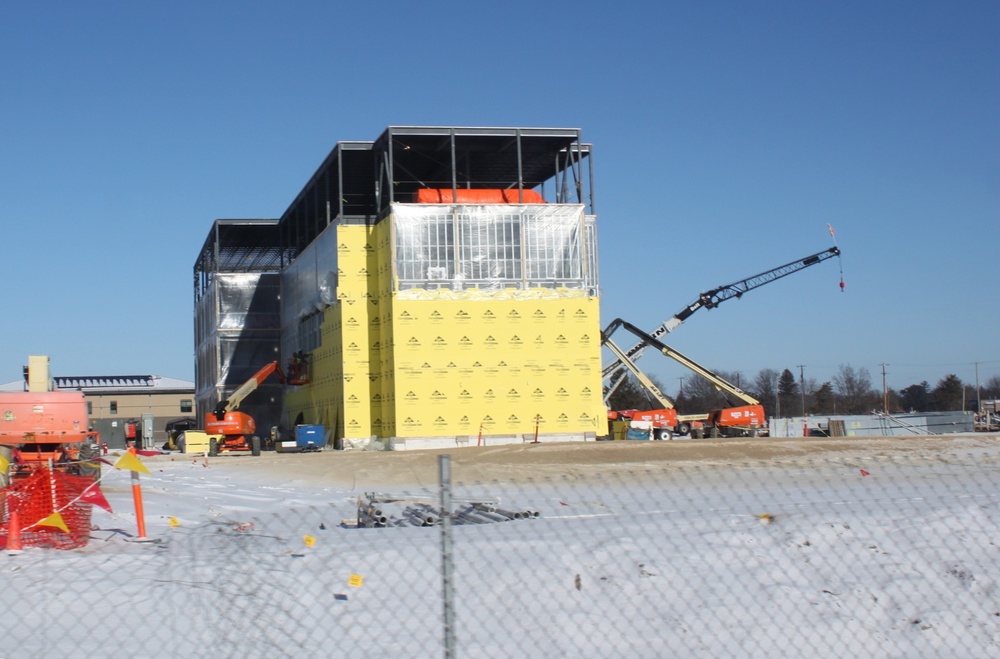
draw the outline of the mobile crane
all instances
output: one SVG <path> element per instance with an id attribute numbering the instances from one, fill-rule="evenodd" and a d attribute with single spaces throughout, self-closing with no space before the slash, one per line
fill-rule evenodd
<path id="1" fill-rule="evenodd" d="M 840 248 L 835 245 L 830 248 L 738 281 L 723 285 L 701 293 L 696 299 L 647 335 L 655 340 L 671 332 L 678 327 L 697 311 L 702 308 L 712 309 L 728 299 L 739 299 L 745 293 L 789 275 L 841 255 Z M 611 380 L 605 391 L 604 404 L 627 377 L 630 369 L 626 368 L 620 356 L 616 354 L 616 359 L 602 370 L 603 377 Z M 634 362 L 640 358 L 647 345 L 643 342 L 639 342 L 623 353 Z M 613 330 L 606 329 L 604 333 L 609 335 Z M 840 286 L 843 290 L 843 279 Z M 831 236 L 834 231 L 830 228 Z"/>
<path id="2" fill-rule="evenodd" d="M 634 359 L 611 341 L 611 336 L 620 326 L 639 338 L 641 348 L 652 347 L 709 381 L 717 390 L 725 392 L 739 399 L 744 405 L 712 410 L 706 414 L 679 416 L 674 409 L 674 430 L 679 434 L 685 434 L 690 430 L 695 438 L 702 438 L 706 429 L 711 437 L 756 436 L 764 426 L 765 414 L 760 402 L 738 387 L 662 342 L 654 336 L 641 330 L 634 325 L 620 318 L 613 320 L 602 334 L 602 343 L 614 353 L 624 368 L 636 375 L 640 381 L 661 403 L 666 399 L 652 383 L 634 364 Z M 702 421 L 702 427 L 691 429 L 689 422 Z"/>
<path id="3" fill-rule="evenodd" d="M 285 379 L 277 360 L 263 367 L 228 397 L 217 404 L 214 410 L 206 414 L 205 423 L 205 430 L 209 437 L 209 455 L 213 456 L 222 451 L 249 451 L 255 456 L 259 456 L 261 449 L 261 438 L 255 434 L 256 424 L 252 416 L 237 409 L 243 400 L 271 375 L 277 373 L 280 382 L 284 385 Z"/>

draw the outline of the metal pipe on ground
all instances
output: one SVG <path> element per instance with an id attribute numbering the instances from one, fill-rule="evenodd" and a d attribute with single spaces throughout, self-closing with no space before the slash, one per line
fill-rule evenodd
<path id="1" fill-rule="evenodd" d="M 481 509 L 473 509 L 472 512 L 477 515 L 485 518 L 493 522 L 503 522 L 510 521 L 510 519 L 504 515 L 486 511 Z"/>

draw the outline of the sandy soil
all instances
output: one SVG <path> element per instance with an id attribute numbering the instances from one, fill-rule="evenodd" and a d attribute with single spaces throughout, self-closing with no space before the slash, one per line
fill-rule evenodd
<path id="1" fill-rule="evenodd" d="M 781 465 L 806 467 L 823 463 L 879 460 L 904 461 L 949 461 L 963 456 L 989 460 L 1000 459 L 996 434 L 907 437 L 873 437 L 826 439 L 778 438 L 691 440 L 648 442 L 527 443 L 512 445 L 390 452 L 334 451 L 294 454 L 265 453 L 256 458 L 247 454 L 225 454 L 211 458 L 209 466 L 251 472 L 263 483 L 291 483 L 339 485 L 359 490 L 402 485 L 433 487 L 438 483 L 439 455 L 451 455 L 452 483 L 524 482 L 530 480 L 627 472 L 632 475 L 662 474 L 664 470 L 692 465 L 748 468 Z M 164 456 L 153 460 L 181 459 Z"/>

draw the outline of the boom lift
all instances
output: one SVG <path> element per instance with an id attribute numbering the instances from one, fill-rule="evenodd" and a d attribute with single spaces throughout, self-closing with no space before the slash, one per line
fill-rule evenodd
<path id="1" fill-rule="evenodd" d="M 647 335 L 655 340 L 673 331 L 697 311 L 702 308 L 713 309 L 726 300 L 741 298 L 743 294 L 784 277 L 840 255 L 840 249 L 836 245 L 828 249 L 738 281 L 711 289 L 700 294 L 699 297 Z M 610 378 L 611 382 L 606 390 L 604 399 L 606 404 L 611 395 L 627 377 L 628 373 L 620 356 L 616 355 L 617 359 L 602 370 L 603 378 Z M 640 342 L 625 351 L 625 356 L 634 361 L 639 359 L 646 347 L 646 343 Z M 612 333 L 606 328 L 605 335 Z"/>
<path id="2" fill-rule="evenodd" d="M 647 439 L 651 436 L 655 440 L 671 440 L 679 425 L 678 415 L 673 403 L 624 353 L 609 337 L 602 337 L 603 342 L 621 362 L 657 400 L 662 407 L 658 409 L 645 411 L 633 410 L 609 411 L 608 418 L 612 428 L 612 436 L 616 439 Z"/>
<path id="3" fill-rule="evenodd" d="M 228 397 L 220 401 L 212 412 L 206 414 L 205 429 L 209 436 L 209 455 L 215 456 L 221 451 L 250 451 L 255 456 L 259 455 L 261 448 L 260 437 L 255 434 L 256 424 L 252 416 L 237 409 L 242 401 L 272 374 L 277 373 L 280 382 L 284 385 L 285 379 L 278 362 L 273 361 L 262 368 Z"/>
<path id="4" fill-rule="evenodd" d="M 689 428 L 687 421 L 703 420 L 703 427 L 692 430 L 692 435 L 696 438 L 701 438 L 706 429 L 711 437 L 756 436 L 764 426 L 765 414 L 760 402 L 741 389 L 708 369 L 663 343 L 652 335 L 642 331 L 632 324 L 620 318 L 614 320 L 602 334 L 602 343 L 611 349 L 625 367 L 634 373 L 641 373 L 627 353 L 622 352 L 611 340 L 610 335 L 620 327 L 625 329 L 640 339 L 640 346 L 654 348 L 707 380 L 720 391 L 725 392 L 739 399 L 744 405 L 712 410 L 706 415 L 690 415 L 678 418 L 676 429 L 679 434 L 686 434 Z M 648 386 L 644 380 L 640 379 L 644 386 Z"/>
<path id="5" fill-rule="evenodd" d="M 81 391 L 55 391 L 49 376 L 49 356 L 29 356 L 29 364 L 24 370 L 27 387 L 24 392 L 0 392 L 0 455 L 10 463 L 10 475 L 16 477 L 28 475 L 35 467 L 49 465 L 54 469 L 99 478 L 100 464 L 85 462 L 100 455 L 95 433 L 90 432 L 86 399 Z M 9 476 L 4 472 L 0 477 L 0 484 L 4 484 Z"/>

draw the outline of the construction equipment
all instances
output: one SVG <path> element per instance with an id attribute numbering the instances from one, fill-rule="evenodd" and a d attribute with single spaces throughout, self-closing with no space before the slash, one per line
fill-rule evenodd
<path id="1" fill-rule="evenodd" d="M 760 402 L 738 387 L 632 324 L 619 318 L 612 321 L 602 334 L 602 342 L 616 354 L 624 367 L 636 374 L 641 373 L 634 363 L 634 359 L 620 349 L 611 339 L 611 334 L 620 327 L 634 334 L 640 341 L 641 347 L 652 347 L 709 381 L 718 390 L 736 397 L 743 405 L 717 409 L 703 415 L 677 416 L 678 422 L 674 427 L 678 434 L 685 434 L 690 429 L 694 438 L 702 438 L 706 432 L 712 437 L 757 436 L 765 426 L 765 412 Z M 653 385 L 652 394 L 658 398 L 663 397 Z M 648 388 L 648 376 L 639 379 Z M 701 422 L 700 426 L 683 426 L 694 422 Z"/>
<path id="2" fill-rule="evenodd" d="M 167 441 L 163 446 L 163 450 L 176 450 L 182 453 L 186 453 L 185 438 L 187 432 L 197 429 L 198 423 L 196 419 L 192 417 L 184 417 L 168 421 L 165 425 L 164 429 L 167 435 Z"/>
<path id="3" fill-rule="evenodd" d="M 611 435 L 614 439 L 643 439 L 670 440 L 678 427 L 678 416 L 673 403 L 635 364 L 610 338 L 610 332 L 602 336 L 602 343 L 612 351 L 618 359 L 620 364 L 634 375 L 646 390 L 650 392 L 662 408 L 647 411 L 633 410 L 608 411 L 608 416 Z"/>
<path id="4" fill-rule="evenodd" d="M 712 309 L 728 299 L 740 299 L 743 294 L 784 277 L 840 255 L 840 249 L 835 245 L 830 248 L 738 281 L 711 289 L 700 294 L 696 299 L 647 335 L 657 340 L 677 328 L 699 309 L 705 308 Z M 610 383 L 605 390 L 604 400 L 606 405 L 609 398 L 627 377 L 628 373 L 620 356 L 616 355 L 617 359 L 604 368 L 602 372 L 604 378 L 610 378 Z M 646 347 L 646 343 L 640 342 L 624 352 L 633 362 L 639 359 Z M 843 289 L 843 279 L 840 285 Z"/>
<path id="5" fill-rule="evenodd" d="M 0 453 L 10 464 L 10 477 L 28 476 L 36 467 L 52 465 L 54 469 L 99 478 L 100 467 L 98 463 L 82 463 L 81 459 L 96 458 L 100 452 L 95 433 L 89 433 L 87 406 L 83 392 L 77 391 L 54 391 L 49 373 L 49 358 L 45 356 L 29 356 L 29 365 L 23 369 L 27 383 L 26 392 L 0 392 Z M 3 473 L 3 481 L 9 474 Z"/>
<path id="6" fill-rule="evenodd" d="M 276 373 L 280 382 L 284 385 L 285 379 L 278 362 L 274 361 L 263 367 L 228 397 L 220 401 L 213 411 L 206 413 L 205 430 L 209 436 L 209 456 L 215 456 L 221 451 L 250 451 L 255 457 L 261 453 L 261 438 L 255 434 L 256 424 L 252 416 L 237 409 L 244 399 L 269 377 Z"/>

